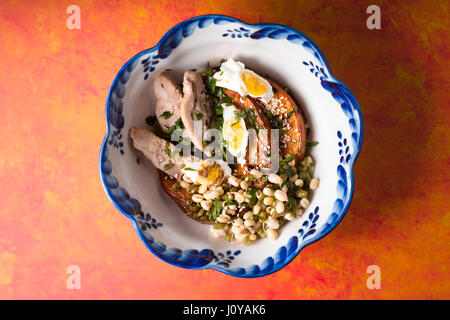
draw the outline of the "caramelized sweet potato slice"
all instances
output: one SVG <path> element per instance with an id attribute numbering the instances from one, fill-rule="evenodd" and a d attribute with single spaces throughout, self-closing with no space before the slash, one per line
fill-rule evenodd
<path id="1" fill-rule="evenodd" d="M 281 116 L 283 117 L 283 122 L 287 129 L 285 132 L 280 135 L 280 151 L 283 156 L 294 155 L 297 162 L 298 161 L 303 158 L 306 148 L 306 128 L 304 120 L 300 110 L 290 95 L 280 86 L 272 80 L 267 79 L 273 88 L 274 94 L 273 98 L 269 101 L 268 106 L 274 115 Z"/>

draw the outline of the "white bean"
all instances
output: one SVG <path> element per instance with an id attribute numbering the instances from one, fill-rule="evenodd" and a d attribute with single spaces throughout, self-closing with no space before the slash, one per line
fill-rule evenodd
<path id="1" fill-rule="evenodd" d="M 275 219 L 274 219 L 271 217 L 269 217 L 265 222 L 267 227 L 271 229 L 278 229 L 279 227 L 279 222 Z"/>
<path id="2" fill-rule="evenodd" d="M 262 177 L 262 173 L 258 170 L 256 169 L 252 169 L 250 172 L 250 174 L 254 176 L 254 177 L 258 179 Z"/>
<path id="3" fill-rule="evenodd" d="M 202 200 L 203 202 L 203 196 L 200 194 L 195 194 L 192 196 L 192 200 L 195 202 L 200 203 Z"/>
<path id="4" fill-rule="evenodd" d="M 295 218 L 293 214 L 289 212 L 285 214 L 284 217 L 286 220 L 290 221 L 294 219 Z"/>
<path id="5" fill-rule="evenodd" d="M 249 211 L 245 213 L 243 217 L 244 219 L 245 220 L 250 219 L 253 215 L 254 214 L 250 211 Z"/>
<path id="6" fill-rule="evenodd" d="M 233 224 L 238 226 L 243 224 L 243 220 L 240 218 L 238 218 L 234 220 Z"/>
<path id="7" fill-rule="evenodd" d="M 274 199 L 273 197 L 266 197 L 265 199 L 264 197 L 263 203 L 268 206 L 269 205 L 271 205 L 273 203 Z"/>
<path id="8" fill-rule="evenodd" d="M 202 208 L 206 210 L 207 211 L 211 208 L 212 204 L 212 201 L 210 200 L 205 200 L 201 201 L 201 204 Z"/>
<path id="9" fill-rule="evenodd" d="M 267 233 L 267 237 L 272 240 L 273 240 L 277 239 L 278 235 L 278 232 L 276 230 L 272 229 L 269 229 L 265 232 Z"/>
<path id="10" fill-rule="evenodd" d="M 230 219 L 224 216 L 220 216 L 216 218 L 217 222 L 222 223 L 227 223 L 229 220 Z"/>
<path id="11" fill-rule="evenodd" d="M 261 210 L 261 206 L 257 204 L 253 207 L 253 212 L 255 215 L 259 214 L 259 213 Z"/>
<path id="12" fill-rule="evenodd" d="M 276 190 L 274 194 L 274 195 L 276 199 L 281 201 L 284 202 L 288 201 L 288 197 L 285 191 L 281 190 Z"/>
<path id="13" fill-rule="evenodd" d="M 281 184 L 282 182 L 282 181 L 281 177 L 276 174 L 269 174 L 268 178 L 269 182 L 276 184 Z"/>
<path id="14" fill-rule="evenodd" d="M 280 214 L 284 212 L 285 207 L 283 203 L 283 202 L 278 200 L 276 203 L 275 210 L 276 208 L 276 212 Z"/>
<path id="15" fill-rule="evenodd" d="M 243 202 L 244 202 L 245 198 L 242 194 L 238 193 L 235 194 L 235 199 L 239 204 Z"/>
<path id="16" fill-rule="evenodd" d="M 302 198 L 300 202 L 300 204 L 303 208 L 307 208 L 309 205 L 309 200 L 306 198 Z"/>
<path id="17" fill-rule="evenodd" d="M 267 196 L 272 196 L 274 195 L 274 191 L 270 188 L 269 187 L 265 187 L 263 190 L 263 194 Z"/>
<path id="18" fill-rule="evenodd" d="M 188 189 L 190 187 L 190 183 L 187 182 L 183 180 L 184 181 L 180 181 L 180 186 L 185 189 Z"/>
<path id="19" fill-rule="evenodd" d="M 247 219 L 249 220 L 245 220 L 244 225 L 248 227 L 251 227 L 255 225 L 255 221 L 252 219 Z"/>
<path id="20" fill-rule="evenodd" d="M 309 188 L 312 190 L 316 190 L 318 188 L 319 184 L 319 180 L 317 178 L 313 178 L 310 182 Z"/>
<path id="21" fill-rule="evenodd" d="M 200 185 L 198 189 L 198 191 L 200 194 L 204 194 L 207 190 L 207 186 L 205 185 Z"/>
<path id="22" fill-rule="evenodd" d="M 231 185 L 235 187 L 239 187 L 240 182 L 238 178 L 233 176 L 230 176 L 228 179 L 228 181 Z"/>

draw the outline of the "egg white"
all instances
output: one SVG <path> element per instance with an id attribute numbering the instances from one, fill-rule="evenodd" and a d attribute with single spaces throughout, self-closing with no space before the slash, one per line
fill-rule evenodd
<path id="1" fill-rule="evenodd" d="M 226 143 L 227 150 L 234 156 L 235 156 L 240 164 L 245 163 L 245 158 L 248 141 L 248 132 L 246 128 L 245 122 L 243 117 L 238 118 L 236 114 L 242 111 L 238 110 L 234 105 L 223 105 L 223 117 L 224 123 L 222 131 L 223 138 Z M 232 131 L 232 125 L 237 122 L 244 131 L 240 132 L 241 144 L 238 146 L 233 146 L 232 142 L 232 138 L 227 131 L 227 122 L 231 127 Z"/>
<path id="2" fill-rule="evenodd" d="M 273 90 L 270 84 L 264 78 L 260 76 L 250 69 L 246 69 L 244 64 L 241 62 L 233 60 L 234 59 L 230 57 L 227 61 L 223 62 L 220 67 L 220 70 L 213 75 L 216 80 L 216 86 L 221 87 L 238 92 L 242 97 L 248 95 L 256 98 L 260 98 L 263 102 L 267 103 L 273 96 Z M 242 73 L 250 73 L 254 77 L 258 79 L 266 84 L 267 90 L 263 94 L 259 95 L 253 95 L 248 91 L 242 78 Z"/>

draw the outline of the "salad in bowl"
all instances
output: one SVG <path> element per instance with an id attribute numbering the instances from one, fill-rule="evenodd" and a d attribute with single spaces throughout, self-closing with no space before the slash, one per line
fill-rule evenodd
<path id="1" fill-rule="evenodd" d="M 169 264 L 192 269 L 214 269 L 237 277 L 257 277 L 267 275 L 284 267 L 307 245 L 322 238 L 340 222 L 349 207 L 353 192 L 353 166 L 362 144 L 362 119 L 357 101 L 347 87 L 333 76 L 322 53 L 310 39 L 290 27 L 273 24 L 247 24 L 227 16 L 207 15 L 188 19 L 169 30 L 155 47 L 137 54 L 122 67 L 113 82 L 106 103 L 107 133 L 100 153 L 100 175 L 107 195 L 120 212 L 130 219 L 138 235 L 151 252 Z"/>

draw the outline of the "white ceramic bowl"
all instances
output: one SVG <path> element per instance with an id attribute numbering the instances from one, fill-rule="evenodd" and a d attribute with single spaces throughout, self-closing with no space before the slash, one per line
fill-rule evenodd
<path id="1" fill-rule="evenodd" d="M 230 275 L 242 277 L 255 277 L 267 275 L 284 267 L 307 245 L 325 236 L 340 222 L 349 206 L 353 191 L 353 176 L 352 167 L 359 152 L 362 140 L 362 118 L 356 99 L 346 87 L 332 75 L 323 55 L 316 45 L 300 32 L 282 25 L 268 24 L 247 24 L 227 16 L 208 15 L 193 18 L 176 25 L 152 48 L 144 51 L 131 58 L 119 71 L 111 87 L 106 104 L 107 133 L 101 149 L 100 162 L 101 179 L 108 196 L 117 209 L 129 218 L 143 242 L 156 256 L 173 265 L 194 269 L 212 268 Z M 157 170 L 130 144 L 129 131 L 131 127 L 151 128 L 145 123 L 146 117 L 154 113 L 153 77 L 159 72 L 170 68 L 173 76 L 181 81 L 184 70 L 193 69 L 203 70 L 208 62 L 213 65 L 230 56 L 244 63 L 250 69 L 267 74 L 280 84 L 289 88 L 290 92 L 303 108 L 311 128 L 310 140 L 319 141 L 318 145 L 310 150 L 316 162 L 314 176 L 320 178 L 320 187 L 313 193 L 310 205 L 303 216 L 287 223 L 281 230 L 279 238 L 275 241 L 263 239 L 250 246 L 232 246 L 228 241 L 211 239 L 208 225 L 203 225 L 185 216 L 173 201 L 164 193 L 159 184 Z"/>

